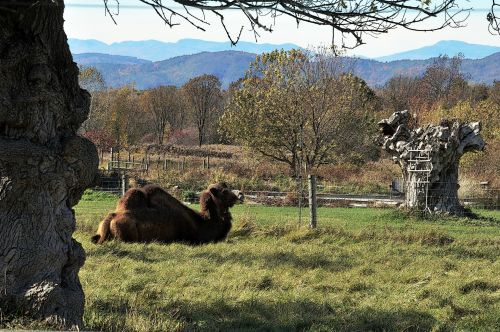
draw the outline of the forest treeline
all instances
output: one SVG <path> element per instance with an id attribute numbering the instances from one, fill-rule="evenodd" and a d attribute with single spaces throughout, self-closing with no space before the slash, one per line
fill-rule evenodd
<path id="1" fill-rule="evenodd" d="M 378 159 L 381 155 L 376 140 L 377 122 L 394 111 L 409 110 L 414 117 L 414 126 L 421 126 L 427 123 L 438 123 L 443 118 L 456 118 L 466 121 L 482 121 L 482 133 L 488 145 L 485 152 L 465 158 L 463 164 L 466 170 L 497 177 L 499 173 L 500 157 L 497 152 L 500 147 L 500 80 L 490 85 L 471 83 L 461 71 L 463 57 L 440 56 L 418 77 L 400 75 L 393 77 L 381 88 L 372 89 L 361 79 L 349 72 L 348 64 L 325 50 L 314 52 L 292 50 L 267 53 L 256 57 L 245 77 L 233 83 L 224 91 L 217 76 L 204 75 L 193 78 L 182 87 L 162 86 L 147 90 L 136 90 L 133 85 L 115 89 L 107 88 L 101 74 L 93 67 L 81 67 L 80 84 L 92 94 L 91 114 L 82 127 L 82 133 L 94 142 L 99 149 L 106 150 L 112 147 L 122 149 L 147 143 L 192 145 L 217 144 L 245 145 L 265 156 L 288 165 L 293 175 L 300 164 L 313 169 L 325 164 L 340 163 L 360 164 Z"/>

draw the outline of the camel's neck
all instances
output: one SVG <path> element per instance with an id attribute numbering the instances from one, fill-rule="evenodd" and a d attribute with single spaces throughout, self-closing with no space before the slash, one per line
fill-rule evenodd
<path id="1" fill-rule="evenodd" d="M 205 221 L 199 224 L 199 237 L 201 242 L 213 242 L 222 240 L 226 237 L 231 227 L 231 223 L 232 217 L 228 210 L 222 211 L 218 209 L 214 202 L 210 202 L 206 206 L 200 213 L 204 217 Z"/>

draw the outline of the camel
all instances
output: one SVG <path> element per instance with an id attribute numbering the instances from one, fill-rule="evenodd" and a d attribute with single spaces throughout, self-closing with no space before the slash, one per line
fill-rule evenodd
<path id="1" fill-rule="evenodd" d="M 114 212 L 108 214 L 106 218 L 100 223 L 96 234 L 91 239 L 92 243 L 100 244 L 113 238 L 126 242 L 149 242 L 156 241 L 168 243 L 175 242 L 184 242 L 194 244 L 217 242 L 225 239 L 231 227 L 232 218 L 229 210 L 238 200 L 238 196 L 229 189 L 225 183 L 217 183 L 209 186 L 200 196 L 200 212 L 195 211 L 186 206 L 157 185 L 148 185 L 140 189 L 134 188 L 127 191 L 124 196 L 120 199 Z"/>

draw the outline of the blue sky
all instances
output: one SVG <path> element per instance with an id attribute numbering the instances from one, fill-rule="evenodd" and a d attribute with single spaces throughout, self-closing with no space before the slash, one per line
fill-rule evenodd
<path id="1" fill-rule="evenodd" d="M 207 20 L 211 23 L 206 32 L 200 31 L 186 23 L 170 28 L 160 20 L 152 9 L 135 0 L 120 0 L 120 13 L 116 18 L 118 25 L 115 25 L 109 17 L 105 15 L 102 0 L 65 0 L 65 29 L 69 38 L 96 39 L 108 43 L 127 40 L 147 40 L 151 39 L 172 42 L 185 38 L 192 38 L 217 41 L 227 41 L 226 35 L 217 18 L 207 14 Z M 366 45 L 357 48 L 349 53 L 371 57 L 381 56 L 429 45 L 433 44 L 441 40 L 460 40 L 472 43 L 500 46 L 500 37 L 488 34 L 486 16 L 488 8 L 491 4 L 491 0 L 475 0 L 469 1 L 463 0 L 464 6 L 473 8 L 466 27 L 455 29 L 449 28 L 434 32 L 414 32 L 403 29 L 392 30 L 388 34 L 380 35 L 376 38 L 365 36 Z M 275 31 L 271 33 L 261 31 L 258 42 L 279 44 L 284 43 L 293 43 L 303 47 L 316 46 L 330 43 L 332 38 L 331 28 L 301 23 L 298 28 L 294 20 L 287 18 L 279 17 L 276 23 Z M 226 24 L 232 33 L 237 34 L 245 19 L 239 11 L 233 10 L 224 12 Z M 241 40 L 255 41 L 253 34 L 245 28 Z"/>

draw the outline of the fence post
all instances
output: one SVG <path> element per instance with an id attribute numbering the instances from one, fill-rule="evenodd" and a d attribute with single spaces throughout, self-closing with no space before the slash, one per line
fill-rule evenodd
<path id="1" fill-rule="evenodd" d="M 122 196 L 124 196 L 126 191 L 128 190 L 128 182 L 127 175 L 123 174 L 121 178 L 121 186 Z"/>
<path id="2" fill-rule="evenodd" d="M 111 146 L 110 151 L 110 161 L 108 163 L 108 170 L 109 172 L 112 168 L 112 165 L 114 157 L 113 149 Z"/>
<path id="3" fill-rule="evenodd" d="M 210 169 L 210 156 L 207 156 L 207 169 Z"/>
<path id="4" fill-rule="evenodd" d="M 312 175 L 308 175 L 309 198 L 310 218 L 310 228 L 316 228 L 317 224 L 317 200 L 316 191 L 317 187 L 316 180 L 316 176 Z"/>
<path id="5" fill-rule="evenodd" d="M 186 159 L 187 158 L 183 157 L 181 165 L 181 170 L 184 171 L 185 169 L 185 165 Z"/>

